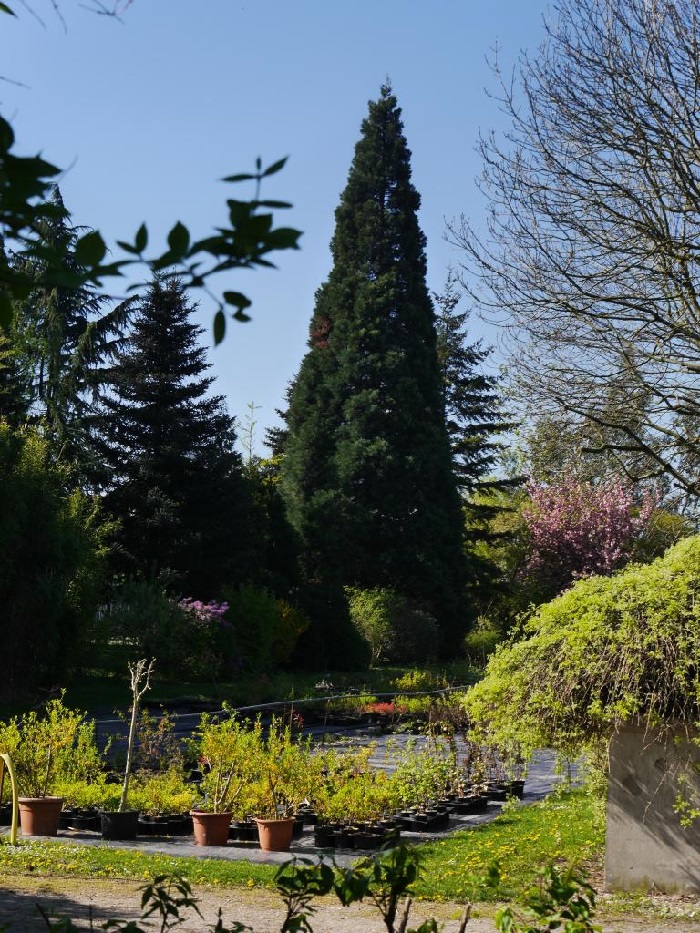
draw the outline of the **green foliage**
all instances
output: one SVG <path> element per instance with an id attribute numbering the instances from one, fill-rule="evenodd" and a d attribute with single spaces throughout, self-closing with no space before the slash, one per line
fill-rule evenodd
<path id="1" fill-rule="evenodd" d="M 552 864 L 538 871 L 537 883 L 530 889 L 523 908 L 508 906 L 499 908 L 496 915 L 496 926 L 499 933 L 541 933 L 560 928 L 566 933 L 602 933 L 602 927 L 591 922 L 595 909 L 595 891 L 587 881 L 569 868 L 562 870 Z M 496 883 L 498 883 L 498 871 L 496 871 Z"/>
<path id="2" fill-rule="evenodd" d="M 529 542 L 529 534 L 522 510 L 528 500 L 523 490 L 495 490 L 479 493 L 473 504 L 483 508 L 483 514 L 488 517 L 487 525 L 470 544 L 471 560 L 484 568 L 484 573 L 476 576 L 478 584 L 469 592 L 473 601 L 476 628 L 484 627 L 483 620 L 488 620 L 486 627 L 500 630 L 504 634 L 510 630 L 518 616 L 538 599 L 531 581 L 522 574 L 527 557 Z"/>
<path id="3" fill-rule="evenodd" d="M 188 812 L 194 805 L 199 795 L 192 783 L 186 781 L 181 769 L 175 766 L 161 772 L 155 773 L 140 771 L 135 774 L 130 784 L 129 797 L 131 805 L 137 807 L 139 811 L 150 816 L 179 815 Z"/>
<path id="4" fill-rule="evenodd" d="M 420 660 L 429 661 L 437 656 L 440 639 L 440 632 L 436 621 L 429 613 L 412 605 L 408 599 L 390 588 L 362 589 L 348 586 L 347 591 L 351 620 L 362 636 L 370 644 L 373 664 L 390 661 L 411 663 Z"/>
<path id="5" fill-rule="evenodd" d="M 454 779 L 456 770 L 456 755 L 448 743 L 432 742 L 422 748 L 418 748 L 414 741 L 410 740 L 395 761 L 395 769 L 392 775 L 397 797 L 403 807 L 425 806 L 445 795 Z"/>
<path id="6" fill-rule="evenodd" d="M 26 392 L 27 418 L 40 426 L 43 434 L 50 442 L 54 459 L 76 465 L 77 482 L 83 482 L 92 470 L 90 438 L 86 418 L 95 384 L 100 356 L 110 347 L 118 346 L 120 333 L 129 314 L 128 301 L 106 311 L 104 301 L 89 287 L 44 285 L 43 278 L 47 263 L 43 258 L 13 255 L 11 261 L 14 269 L 36 282 L 24 299 L 15 301 L 13 325 L 8 332 L 14 352 L 15 380 L 20 391 Z M 69 273 L 79 271 L 81 267 L 76 253 L 77 231 L 71 224 L 58 187 L 53 187 L 50 199 L 57 209 L 58 217 L 45 219 L 40 226 L 41 248 L 63 254 L 62 265 Z"/>
<path id="7" fill-rule="evenodd" d="M 267 673 L 289 664 L 298 639 L 308 627 L 309 621 L 303 612 L 285 601 L 277 600 L 271 592 L 252 585 L 242 585 L 236 588 L 224 588 L 224 595 L 229 605 L 225 620 L 232 626 L 232 634 L 238 655 L 238 665 L 247 673 Z"/>
<path id="8" fill-rule="evenodd" d="M 152 657 L 157 661 L 159 676 L 170 680 L 190 682 L 206 680 L 215 682 L 232 678 L 237 668 L 237 649 L 231 628 L 221 623 L 218 618 L 203 619 L 186 610 L 166 594 L 162 585 L 148 581 L 136 580 L 125 583 L 113 596 L 113 602 L 99 624 L 98 630 L 104 637 L 126 644 L 129 658 Z"/>
<path id="9" fill-rule="evenodd" d="M 309 628 L 301 638 L 294 656 L 294 667 L 307 670 L 361 671 L 369 667 L 371 658 L 370 646 L 353 625 L 350 618 L 347 599 L 341 586 L 313 581 L 301 586 L 296 595 L 296 600 L 310 620 Z"/>
<path id="10" fill-rule="evenodd" d="M 290 727 L 274 717 L 265 735 L 258 720 L 255 727 L 257 738 L 257 753 L 248 763 L 249 775 L 253 778 L 252 798 L 253 813 L 258 817 L 265 819 L 287 818 L 293 815 L 302 801 L 310 796 L 321 777 L 320 759 L 312 755 L 310 739 L 295 736 Z"/>
<path id="11" fill-rule="evenodd" d="M 480 669 L 484 668 L 489 658 L 503 638 L 503 632 L 489 619 L 479 618 L 473 630 L 466 635 L 464 641 L 464 652 L 467 659 L 475 668 Z"/>
<path id="12" fill-rule="evenodd" d="M 251 814 L 264 818 L 275 818 L 292 814 L 302 800 L 310 796 L 314 788 L 321 779 L 321 759 L 312 755 L 309 740 L 295 738 L 290 727 L 274 718 L 268 730 L 264 732 L 260 719 L 242 721 L 232 714 L 218 720 L 204 713 L 191 745 L 191 751 L 200 762 L 203 774 L 201 785 L 204 797 L 201 808 L 215 812 L 232 811 L 239 819 Z"/>
<path id="13" fill-rule="evenodd" d="M 215 275 L 237 269 L 270 268 L 273 264 L 268 257 L 274 252 L 298 248 L 299 231 L 286 227 L 274 227 L 272 211 L 291 207 L 287 202 L 260 200 L 261 181 L 281 171 L 287 159 L 279 160 L 264 169 L 257 158 L 254 172 L 229 176 L 222 180 L 227 183 L 254 182 L 256 195 L 249 201 L 234 199 L 227 200 L 229 226 L 218 226 L 213 234 L 196 239 L 179 220 L 170 230 L 167 250 L 150 257 L 145 256 L 149 238 L 146 224 L 141 224 L 132 241 L 118 240 L 117 245 L 129 258 L 110 260 L 104 237 L 97 231 L 88 231 L 75 242 L 76 267 L 66 266 L 66 243 L 46 245 L 41 236 L 42 223 L 64 220 L 67 215 L 63 206 L 52 202 L 49 197 L 51 186 L 62 170 L 40 157 L 17 156 L 12 152 L 15 142 L 14 130 L 7 120 L 0 116 L 0 237 L 26 260 L 41 262 L 41 279 L 9 264 L 4 252 L 0 252 L 0 328 L 7 328 L 13 319 L 13 300 L 23 300 L 37 285 L 48 291 L 57 287 L 77 289 L 87 285 L 101 286 L 103 279 L 122 276 L 135 264 L 145 266 L 151 274 L 175 268 L 189 287 L 205 289 L 219 306 L 213 327 L 216 343 L 223 339 L 226 322 L 225 310 L 233 309 L 234 320 L 248 321 L 249 298 L 239 292 L 226 290 L 219 298 L 208 290 L 208 282 Z M 135 282 L 128 290 L 139 290 L 144 283 Z"/>
<path id="14" fill-rule="evenodd" d="M 73 652 L 92 619 L 99 600 L 98 591 L 105 553 L 104 530 L 96 504 L 78 491 L 66 493 L 67 473 L 51 463 L 49 447 L 46 441 L 34 433 L 16 434 L 6 425 L 0 423 L 0 552 L 4 555 L 0 567 L 0 595 L 4 674 L 2 688 L 16 696 L 37 686 L 56 682 L 64 677 L 79 659 Z"/>
<path id="15" fill-rule="evenodd" d="M 224 583 L 246 579 L 249 562 L 254 556 L 256 535 L 250 524 L 250 497 L 235 444 L 234 421 L 226 412 L 224 397 L 211 394 L 213 380 L 200 339 L 203 330 L 193 322 L 194 310 L 180 281 L 160 275 L 134 307 L 130 329 L 118 348 L 119 352 L 103 372 L 101 393 L 90 422 L 95 444 L 94 458 L 101 466 L 93 480 L 102 493 L 105 507 L 118 523 L 115 539 L 114 570 L 126 575 L 164 581 L 179 594 L 216 595 Z"/>
<path id="16" fill-rule="evenodd" d="M 286 914 L 281 928 L 283 932 L 296 933 L 300 931 L 313 932 L 308 919 L 317 911 L 312 902 L 314 898 L 329 894 L 333 889 L 336 875 L 333 867 L 322 861 L 317 862 L 304 858 L 294 858 L 279 868 L 275 876 L 275 884 L 285 904 Z"/>
<path id="17" fill-rule="evenodd" d="M 343 905 L 367 899 L 371 901 L 379 912 L 388 933 L 406 930 L 411 903 L 407 896 L 412 892 L 415 884 L 422 872 L 422 855 L 416 848 L 400 845 L 373 856 L 361 859 L 353 866 L 348 868 L 336 868 L 335 894 Z M 413 933 L 438 933 L 437 921 L 431 919 L 421 924 Z M 403 897 L 407 898 L 400 914 L 399 909 Z"/>
<path id="18" fill-rule="evenodd" d="M 26 421 L 30 400 L 29 381 L 22 368 L 20 356 L 15 342 L 6 334 L 0 330 L 0 418 L 16 429 Z"/>
<path id="19" fill-rule="evenodd" d="M 54 786 L 55 794 L 64 798 L 64 806 L 84 809 L 95 808 L 116 810 L 121 792 L 121 786 L 106 782 L 106 776 L 103 772 L 87 780 L 58 780 Z"/>
<path id="20" fill-rule="evenodd" d="M 399 692 L 416 692 L 433 690 L 442 688 L 447 686 L 447 681 L 444 674 L 437 674 L 429 670 L 414 668 L 406 671 L 392 680 L 392 687 Z"/>
<path id="21" fill-rule="evenodd" d="M 63 783 L 98 780 L 102 764 L 96 743 L 94 722 L 86 720 L 86 713 L 68 709 L 61 698 L 49 700 L 41 713 L 31 711 L 0 725 L 0 751 L 10 754 L 21 796 L 40 797 L 57 793 Z"/>
<path id="22" fill-rule="evenodd" d="M 466 707 L 477 729 L 499 744 L 521 743 L 527 749 L 551 746 L 571 758 L 590 743 L 607 736 L 616 724 L 641 718 L 653 726 L 675 720 L 696 722 L 700 703 L 699 659 L 698 654 L 700 623 L 697 595 L 700 584 L 700 537 L 685 539 L 650 565 L 631 566 L 611 578 L 593 578 L 580 581 L 560 597 L 536 610 L 523 629 L 521 638 L 499 647 L 488 662 L 485 678 L 466 695 Z"/>
<path id="23" fill-rule="evenodd" d="M 444 395 L 436 348 L 435 316 L 426 283 L 425 238 L 417 223 L 420 198 L 411 181 L 410 156 L 396 99 L 385 85 L 378 100 L 370 102 L 344 192 L 336 212 L 332 270 L 316 294 L 308 348 L 290 392 L 284 436 L 280 439 L 282 492 L 291 522 L 300 536 L 305 578 L 334 586 L 393 587 L 437 618 L 445 641 L 453 646 L 466 625 L 463 600 L 465 577 L 462 518 L 445 421 Z"/>
<path id="24" fill-rule="evenodd" d="M 226 812 L 234 803 L 238 796 L 252 779 L 251 764 L 256 761 L 262 740 L 259 720 L 252 728 L 249 722 L 245 723 L 231 715 L 219 721 L 204 713 L 192 741 L 192 750 L 195 756 L 202 764 L 203 776 L 201 787 L 204 797 L 202 808 L 214 812 Z"/>

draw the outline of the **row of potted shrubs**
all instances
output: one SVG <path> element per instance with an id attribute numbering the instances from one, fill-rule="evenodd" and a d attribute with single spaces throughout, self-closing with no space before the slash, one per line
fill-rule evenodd
<path id="1" fill-rule="evenodd" d="M 220 717 L 204 714 L 192 738 L 184 744 L 176 737 L 168 717 L 140 716 L 132 774 L 118 775 L 114 760 L 98 751 L 94 722 L 59 699 L 51 700 L 41 714 L 32 712 L 0 724 L 0 751 L 10 755 L 19 791 L 23 834 L 34 832 L 24 815 L 31 800 L 56 800 L 56 833 L 61 807 L 102 811 L 102 834 L 110 838 L 136 838 L 139 813 L 150 818 L 179 818 L 183 830 L 182 814 L 192 816 L 196 843 L 225 845 L 233 823 L 256 819 L 262 846 L 270 824 L 282 823 L 288 847 L 300 806 L 311 803 L 318 819 L 327 825 L 347 821 L 368 826 L 408 808 L 418 808 L 417 829 L 428 806 L 448 794 L 474 797 L 474 781 L 485 781 L 484 760 L 471 750 L 467 763 L 458 757 L 455 745 L 440 739 L 420 748 L 415 742 L 393 752 L 392 771 L 370 767 L 373 748 L 314 746 L 309 738 L 298 735 L 291 724 L 275 719 L 265 727 L 260 719 L 242 720 L 231 711 Z M 114 815 L 126 798 L 129 806 L 120 808 L 128 814 L 128 827 L 114 827 Z M 48 834 L 43 825 L 38 834 Z"/>

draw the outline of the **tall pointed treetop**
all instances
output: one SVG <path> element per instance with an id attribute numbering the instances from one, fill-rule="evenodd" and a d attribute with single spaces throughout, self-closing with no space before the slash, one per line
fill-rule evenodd
<path id="1" fill-rule="evenodd" d="M 336 226 L 331 245 L 334 267 L 318 291 L 310 329 L 309 348 L 290 393 L 282 477 L 289 515 L 304 541 L 307 573 L 311 578 L 349 585 L 394 587 L 434 614 L 451 640 L 460 625 L 463 560 L 460 504 L 452 469 L 444 410 L 444 398 L 436 348 L 435 316 L 426 283 L 425 239 L 417 220 L 420 197 L 411 182 L 410 155 L 397 102 L 389 87 L 383 87 L 379 99 L 370 103 L 344 191 L 336 212 Z"/>

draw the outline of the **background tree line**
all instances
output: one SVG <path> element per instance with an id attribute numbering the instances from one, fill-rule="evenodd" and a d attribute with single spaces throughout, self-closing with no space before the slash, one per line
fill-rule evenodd
<path id="1" fill-rule="evenodd" d="M 221 676 L 275 662 L 333 668 L 362 666 L 370 660 L 372 635 L 351 610 L 352 594 L 372 590 L 396 595 L 379 601 L 396 632 L 414 626 L 413 649 L 396 637 L 396 649 L 415 657 L 457 649 L 473 615 L 467 596 L 472 580 L 460 489 L 473 492 L 491 471 L 497 453 L 493 438 L 502 426 L 494 383 L 477 371 L 486 351 L 469 343 L 455 295 L 445 298 L 438 318 L 425 282 L 425 240 L 416 220 L 420 197 L 410 182 L 410 158 L 395 97 L 388 86 L 370 107 L 336 217 L 333 271 L 319 291 L 307 354 L 290 390 L 283 428 L 273 435 L 274 457 L 243 462 L 236 448 L 236 424 L 214 389 L 194 309 L 183 280 L 170 271 L 157 271 L 147 289 L 115 306 L 85 280 L 80 241 L 56 187 L 51 191 L 49 212 L 40 220 L 39 249 L 9 251 L 7 265 L 35 284 L 24 297 L 13 295 L 11 323 L 4 331 L 0 367 L 0 413 L 18 451 L 39 443 L 54 508 L 74 497 L 86 511 L 75 514 L 77 535 L 99 534 L 100 562 L 82 563 L 77 552 L 59 585 L 70 590 L 77 578 L 90 577 L 91 603 L 56 629 L 63 650 L 98 606 L 108 609 L 112 637 L 151 639 L 161 654 L 178 654 L 168 642 L 196 642 L 196 628 L 219 629 L 217 639 L 202 640 Z M 15 645 L 25 641 L 26 613 L 10 610 L 4 636 Z M 36 646 L 47 620 L 40 610 L 31 613 Z M 56 651 L 37 676 L 59 675 Z M 45 540 L 48 567 L 63 543 Z M 28 674 L 17 661 L 12 677 L 18 684 Z M 56 255 L 73 277 L 57 274 Z M 284 657 L 272 646 L 286 644 Z"/>
<path id="2" fill-rule="evenodd" d="M 7 448 L 14 469 L 23 469 L 26 444 L 41 443 L 44 469 L 60 472 L 61 489 L 101 508 L 99 600 L 110 602 L 123 584 L 156 587 L 165 620 L 180 597 L 222 601 L 258 606 L 219 652 L 235 664 L 265 664 L 254 653 L 256 627 L 297 632 L 282 662 L 327 667 L 365 664 L 389 626 L 438 654 L 483 646 L 502 636 L 529 606 L 548 600 L 581 576 L 613 572 L 630 559 L 648 560 L 694 527 L 696 403 L 694 261 L 696 113 L 690 91 L 697 76 L 697 23 L 690 4 L 562 0 L 551 16 L 543 49 L 522 61 L 519 87 L 503 80 L 503 101 L 514 121 L 507 141 L 483 140 L 484 186 L 492 206 L 487 238 L 465 219 L 450 230 L 465 255 L 461 277 L 475 307 L 505 314 L 516 346 L 507 384 L 485 373 L 489 349 L 471 339 L 455 275 L 449 275 L 443 295 L 428 295 L 424 244 L 400 110 L 389 86 L 370 105 L 336 215 L 332 271 L 317 293 L 306 354 L 287 392 L 281 427 L 268 433 L 273 457 L 243 464 L 235 446 L 235 423 L 213 389 L 186 285 L 171 270 L 189 250 L 180 231 L 141 295 L 112 308 L 96 291 L 90 242 L 73 230 L 57 191 L 32 221 L 35 238 L 3 253 L 4 294 L 13 304 L 0 348 L 0 406 L 14 444 Z M 505 454 L 501 438 L 520 423 L 520 437 Z M 92 532 L 86 508 L 73 514 L 85 533 Z M 509 416 L 499 398 L 507 387 Z"/>

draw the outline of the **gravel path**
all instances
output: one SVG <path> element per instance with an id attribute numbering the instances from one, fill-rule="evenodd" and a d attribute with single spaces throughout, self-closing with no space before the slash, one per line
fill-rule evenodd
<path id="1" fill-rule="evenodd" d="M 36 908 L 38 902 L 50 916 L 70 916 L 79 929 L 90 929 L 90 914 L 96 930 L 109 918 L 135 919 L 139 917 L 139 883 L 121 881 L 23 878 L 0 878 L 0 925 L 9 924 L 8 933 L 32 933 L 47 928 Z M 283 914 L 280 898 L 272 892 L 260 890 L 199 888 L 194 892 L 200 901 L 201 919 L 192 913 L 189 920 L 177 928 L 184 933 L 201 933 L 216 922 L 220 907 L 226 924 L 236 920 L 250 927 L 257 933 L 275 933 L 280 930 Z M 315 933 L 383 933 L 384 927 L 378 912 L 368 904 L 343 908 L 335 899 L 319 899 L 317 912 L 311 921 Z M 600 917 L 605 933 L 699 933 L 700 920 L 677 920 L 631 917 L 607 919 Z M 421 901 L 412 906 L 410 926 L 434 916 L 443 926 L 444 933 L 456 933 L 464 906 L 450 903 L 433 903 Z M 493 905 L 475 908 L 466 933 L 494 933 Z M 670 908 L 670 899 L 659 900 L 659 913 Z M 158 924 L 153 921 L 152 928 L 157 931 Z"/>

